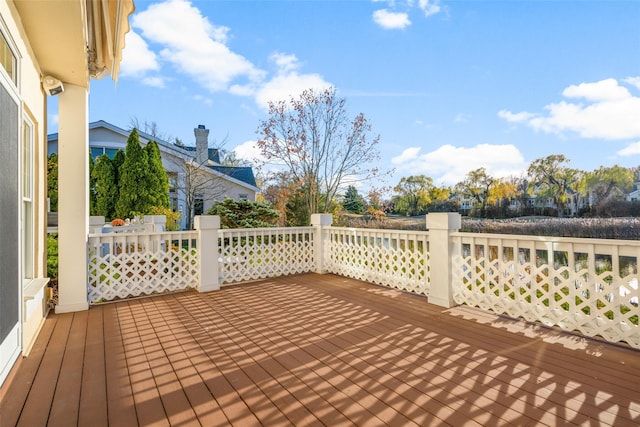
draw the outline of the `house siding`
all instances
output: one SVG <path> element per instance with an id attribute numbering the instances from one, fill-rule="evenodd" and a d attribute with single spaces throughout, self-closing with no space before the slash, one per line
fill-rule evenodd
<path id="1" fill-rule="evenodd" d="M 4 381 L 17 356 L 33 343 L 47 313 L 46 231 L 46 98 L 40 84 L 40 67 L 29 44 L 20 16 L 12 2 L 0 1 L 0 29 L 16 57 L 16 84 L 9 79 L 3 69 L 0 73 L 0 168 L 2 175 L 0 182 L 0 227 L 4 241 L 13 243 L 0 246 L 0 384 Z M 22 210 L 22 128 L 26 117 L 32 125 L 32 159 L 33 184 L 31 197 L 32 215 L 32 253 L 33 266 L 30 278 L 23 278 L 22 268 L 24 264 L 22 234 L 24 228 Z M 28 287 L 29 295 L 24 292 Z"/>

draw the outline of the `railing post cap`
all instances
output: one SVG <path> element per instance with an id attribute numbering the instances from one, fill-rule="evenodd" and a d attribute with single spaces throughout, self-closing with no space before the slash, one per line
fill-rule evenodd
<path id="1" fill-rule="evenodd" d="M 333 218 L 332 214 L 322 214 L 316 213 L 311 215 L 311 225 L 314 226 L 328 226 L 332 225 L 332 222 Z"/>
<path id="2" fill-rule="evenodd" d="M 167 220 L 165 215 L 146 215 L 143 217 L 144 223 L 162 224 L 166 224 Z"/>
<path id="3" fill-rule="evenodd" d="M 434 229 L 445 230 L 459 230 L 461 227 L 461 215 L 458 213 L 429 213 L 426 217 L 426 226 L 428 230 Z"/>
<path id="4" fill-rule="evenodd" d="M 201 216 L 199 215 L 194 217 L 194 227 L 196 230 L 215 229 L 220 229 L 220 217 L 217 215 L 203 215 Z"/>
<path id="5" fill-rule="evenodd" d="M 103 226 L 105 223 L 105 217 L 103 216 L 90 216 L 89 219 L 89 225 L 91 226 L 95 225 L 96 226 L 98 225 Z"/>

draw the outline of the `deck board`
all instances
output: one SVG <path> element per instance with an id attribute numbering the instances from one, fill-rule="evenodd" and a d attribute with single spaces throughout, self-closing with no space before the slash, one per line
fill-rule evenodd
<path id="1" fill-rule="evenodd" d="M 464 307 L 445 309 L 429 304 L 425 298 L 333 275 L 306 274 L 225 287 L 221 291 L 205 294 L 190 292 L 132 300 L 92 307 L 88 312 L 49 315 L 28 358 L 21 359 L 0 392 L 0 425 L 160 426 L 225 425 L 313 426 L 424 425 L 520 425 L 524 426 L 585 425 L 640 426 L 640 351 Z"/>
<path id="2" fill-rule="evenodd" d="M 86 345 L 84 353 L 82 376 L 81 392 L 83 397 L 80 403 L 78 414 L 78 425 L 91 425 L 97 427 L 108 426 L 108 406 L 107 391 L 105 371 L 105 347 L 103 315 L 103 311 L 99 310 L 89 310 L 88 315 L 87 324 Z"/>

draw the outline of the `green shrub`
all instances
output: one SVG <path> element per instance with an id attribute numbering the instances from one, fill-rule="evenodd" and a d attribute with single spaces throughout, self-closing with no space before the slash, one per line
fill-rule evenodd
<path id="1" fill-rule="evenodd" d="M 52 279 L 58 279 L 58 233 L 50 233 L 47 237 L 47 276 Z"/>

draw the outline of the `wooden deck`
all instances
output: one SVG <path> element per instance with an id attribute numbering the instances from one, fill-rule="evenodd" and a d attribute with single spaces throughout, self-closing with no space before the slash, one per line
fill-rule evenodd
<path id="1" fill-rule="evenodd" d="M 30 355 L 19 362 L 0 392 L 0 426 L 153 426 L 232 425 L 237 426 L 372 425 L 410 426 L 451 425 L 455 426 L 542 425 L 640 425 L 640 352 L 509 320 L 463 307 L 445 310 L 427 303 L 427 299 L 332 275 L 307 274 L 227 287 L 208 295 L 191 292 L 106 304 L 84 312 L 49 316 Z"/>

